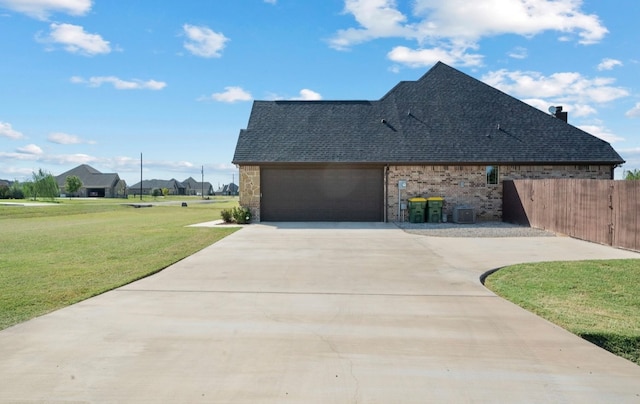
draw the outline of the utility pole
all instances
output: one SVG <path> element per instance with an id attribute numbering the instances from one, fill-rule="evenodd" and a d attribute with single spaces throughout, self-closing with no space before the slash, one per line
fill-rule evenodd
<path id="1" fill-rule="evenodd" d="M 202 190 L 201 195 L 203 200 L 204 198 L 204 172 L 203 165 L 201 169 L 202 180 L 201 184 Z"/>
<path id="2" fill-rule="evenodd" d="M 142 195 L 143 183 L 142 185 L 143 177 L 143 165 L 142 152 L 140 155 L 140 199 L 142 202 Z"/>

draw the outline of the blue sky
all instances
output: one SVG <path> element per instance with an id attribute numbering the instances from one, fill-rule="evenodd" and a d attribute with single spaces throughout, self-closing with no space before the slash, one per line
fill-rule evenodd
<path id="1" fill-rule="evenodd" d="M 253 100 L 299 99 L 348 100 L 377 100 L 401 80 L 416 80 L 440 60 L 546 112 L 550 105 L 562 105 L 569 114 L 570 123 L 610 142 L 627 162 L 616 174 L 620 178 L 624 169 L 640 169 L 640 2 L 633 0 L 602 1 L 598 0 L 447 0 L 235 0 L 139 1 L 85 0 L 0 0 L 0 167 L 0 179 L 25 180 L 41 167 L 56 176 L 84 162 L 103 172 L 116 172 L 131 185 L 140 180 L 140 157 L 143 153 L 144 179 L 200 179 L 203 166 L 205 180 L 215 185 L 238 181 L 236 168 L 231 164 L 238 132 L 246 127 Z"/>

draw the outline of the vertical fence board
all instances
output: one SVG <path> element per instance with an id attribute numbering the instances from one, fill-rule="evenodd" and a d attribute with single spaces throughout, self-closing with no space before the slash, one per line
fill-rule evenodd
<path id="1" fill-rule="evenodd" d="M 608 245 L 640 251 L 640 181 L 587 180 L 575 179 L 548 179 L 540 180 L 522 179 L 524 180 L 505 181 L 503 207 L 504 220 L 561 233 L 577 238 Z"/>

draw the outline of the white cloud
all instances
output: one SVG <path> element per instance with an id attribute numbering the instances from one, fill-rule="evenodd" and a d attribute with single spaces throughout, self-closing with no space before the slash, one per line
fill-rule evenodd
<path id="1" fill-rule="evenodd" d="M 402 38 L 417 41 L 417 48 L 412 50 L 404 46 L 393 49 L 388 55 L 391 60 L 411 66 L 423 66 L 436 59 L 469 66 L 478 65 L 482 59 L 481 55 L 468 54 L 469 50 L 476 49 L 480 39 L 505 34 L 513 34 L 529 37 L 548 31 L 560 32 L 563 39 L 570 39 L 577 34 L 579 44 L 590 44 L 599 42 L 608 32 L 596 15 L 583 13 L 581 0 L 558 1 L 554 0 L 491 0 L 479 1 L 457 0 L 415 0 L 411 14 L 401 12 L 395 0 L 345 0 L 344 14 L 352 14 L 359 26 L 340 30 L 328 41 L 331 47 L 342 51 L 358 44 L 380 38 Z M 510 53 L 513 58 L 526 58 L 526 50 L 520 49 Z"/>
<path id="2" fill-rule="evenodd" d="M 610 130 L 605 127 L 598 125 L 580 125 L 579 128 L 607 142 L 612 143 L 624 140 L 624 138 L 618 136 L 610 132 Z"/>
<path id="3" fill-rule="evenodd" d="M 452 65 L 473 66 L 478 66 L 482 64 L 482 55 L 466 53 L 467 48 L 463 47 L 455 49 L 436 48 L 426 49 L 419 49 L 415 50 L 402 46 L 398 46 L 391 50 L 387 56 L 392 61 L 412 67 L 421 67 L 430 66 L 439 61 Z"/>
<path id="4" fill-rule="evenodd" d="M 508 53 L 508 56 L 515 59 L 526 59 L 528 56 L 528 52 L 526 48 L 520 47 L 516 47 Z"/>
<path id="5" fill-rule="evenodd" d="M 74 76 L 69 80 L 73 83 L 80 84 L 85 84 L 91 87 L 99 87 L 103 84 L 111 84 L 116 90 L 161 90 L 167 86 L 165 82 L 153 80 L 142 81 L 142 80 L 134 79 L 127 81 L 114 76 L 101 76 L 91 77 L 87 79 L 79 76 Z"/>
<path id="6" fill-rule="evenodd" d="M 581 12 L 582 0 L 557 1 L 553 0 L 501 0 L 483 1 L 453 0 L 444 1 L 434 0 L 415 0 L 414 15 L 425 18 L 416 25 L 420 38 L 465 38 L 472 41 L 485 37 L 506 34 L 514 34 L 530 37 L 546 31 L 556 31 L 566 34 L 577 33 L 581 44 L 592 44 L 600 41 L 608 32 L 596 15 Z"/>
<path id="7" fill-rule="evenodd" d="M 202 97 L 198 100 L 202 101 L 207 100 L 211 100 L 228 103 L 233 103 L 241 101 L 252 101 L 252 95 L 240 87 L 234 86 L 226 86 L 224 92 L 218 93 L 214 93 L 209 97 Z"/>
<path id="8" fill-rule="evenodd" d="M 47 138 L 48 141 L 53 143 L 66 145 L 77 144 L 92 144 L 96 143 L 92 141 L 87 141 L 77 136 L 64 133 L 56 132 L 58 133 L 51 133 Z"/>
<path id="9" fill-rule="evenodd" d="M 322 100 L 322 96 L 318 93 L 309 89 L 301 89 L 299 93 L 299 97 L 297 97 L 291 98 L 294 100 Z"/>
<path id="10" fill-rule="evenodd" d="M 354 45 L 378 38 L 393 37 L 414 37 L 415 33 L 414 29 L 406 25 L 407 17 L 396 9 L 396 5 L 394 0 L 345 0 L 345 4 L 344 13 L 353 15 L 361 28 L 351 28 L 343 30 L 339 30 L 335 36 L 330 40 L 331 47 L 341 50 L 347 49 Z"/>
<path id="11" fill-rule="evenodd" d="M 24 135 L 20 132 L 13 129 L 11 124 L 4 122 L 0 121 L 0 137 L 6 137 L 12 139 L 20 139 L 24 137 Z"/>
<path id="12" fill-rule="evenodd" d="M 39 155 L 43 154 L 43 150 L 38 146 L 34 144 L 30 144 L 23 147 L 16 149 L 17 152 L 23 154 L 35 155 Z"/>
<path id="13" fill-rule="evenodd" d="M 600 64 L 598 64 L 597 69 L 600 71 L 607 70 L 611 70 L 615 67 L 617 66 L 621 66 L 624 64 L 620 61 L 615 59 L 608 58 L 606 58 L 602 60 Z"/>
<path id="14" fill-rule="evenodd" d="M 217 33 L 205 26 L 195 26 L 186 24 L 182 27 L 188 39 L 184 44 L 185 49 L 189 50 L 192 54 L 206 58 L 219 57 L 221 56 L 221 51 L 224 49 L 226 42 L 230 40 L 221 33 Z"/>
<path id="15" fill-rule="evenodd" d="M 91 56 L 99 54 L 107 54 L 111 52 L 110 42 L 105 40 L 99 35 L 85 32 L 82 26 L 70 24 L 62 24 L 52 23 L 50 26 L 50 32 L 48 36 L 43 38 L 37 38 L 40 42 L 47 43 L 58 44 L 62 45 L 65 50 L 71 53 L 76 53 Z"/>
<path id="16" fill-rule="evenodd" d="M 625 116 L 631 118 L 640 118 L 640 102 L 637 102 L 634 107 L 625 113 Z M 1 122 L 0 124 L 1 126 Z M 1 131 L 0 133 L 1 135 Z"/>
<path id="17" fill-rule="evenodd" d="M 4 7 L 30 16 L 38 19 L 45 20 L 53 13 L 59 12 L 75 16 L 79 16 L 84 15 L 89 12 L 92 6 L 92 0 L 0 0 L 0 7 Z"/>
<path id="18" fill-rule="evenodd" d="M 508 71 L 504 69 L 491 72 L 482 77 L 482 81 L 520 99 L 550 99 L 548 106 L 557 103 L 571 103 L 579 107 L 579 112 L 583 114 L 593 113 L 594 109 L 589 105 L 590 103 L 603 104 L 628 96 L 629 92 L 624 88 L 612 86 L 616 79 L 610 78 L 587 78 L 576 72 L 561 72 L 546 76 L 538 72 Z"/>
<path id="19" fill-rule="evenodd" d="M 597 114 L 597 110 L 594 108 L 588 105 L 578 104 L 576 104 L 571 106 L 571 112 L 573 117 L 584 117 Z"/>

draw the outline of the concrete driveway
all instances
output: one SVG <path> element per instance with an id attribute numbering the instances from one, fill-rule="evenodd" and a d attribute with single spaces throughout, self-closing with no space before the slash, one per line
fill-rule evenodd
<path id="1" fill-rule="evenodd" d="M 322 403 L 526 402 L 537 403 L 640 402 L 640 366 L 617 357 L 493 295 L 478 280 L 486 270 L 518 262 L 607 258 L 640 258 L 638 254 L 562 237 L 518 238 L 437 238 L 408 234 L 390 224 L 253 224 L 153 276 L 0 332 L 0 402 L 195 403 L 269 402 Z"/>

